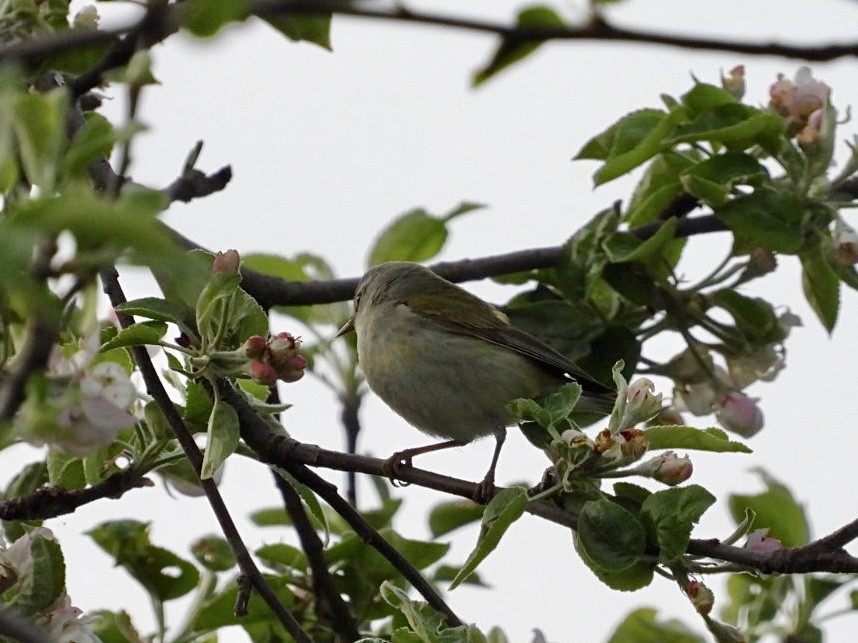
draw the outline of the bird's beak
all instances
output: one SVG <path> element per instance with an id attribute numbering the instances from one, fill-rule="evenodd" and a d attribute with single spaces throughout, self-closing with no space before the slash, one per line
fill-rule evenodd
<path id="1" fill-rule="evenodd" d="M 336 339 L 347 334 L 355 331 L 354 321 L 354 317 L 351 317 L 342 327 L 335 336 Z"/>

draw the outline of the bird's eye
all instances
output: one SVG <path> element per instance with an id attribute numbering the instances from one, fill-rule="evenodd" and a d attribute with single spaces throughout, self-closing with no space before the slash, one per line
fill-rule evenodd
<path id="1" fill-rule="evenodd" d="M 361 293 L 357 293 L 355 296 L 354 301 L 354 307 L 355 311 L 357 311 L 359 307 L 361 298 Z"/>

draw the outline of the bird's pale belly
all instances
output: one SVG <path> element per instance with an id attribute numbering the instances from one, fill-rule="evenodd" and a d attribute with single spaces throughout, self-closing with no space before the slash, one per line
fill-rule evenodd
<path id="1" fill-rule="evenodd" d="M 376 334 L 371 342 L 358 340 L 359 353 L 371 346 L 374 353 L 370 358 L 360 355 L 368 384 L 391 408 L 416 428 L 435 436 L 467 441 L 487 434 L 515 422 L 504 406 L 516 398 L 541 395 L 560 383 L 522 355 L 476 338 L 423 327 L 417 340 L 413 334 L 394 329 L 395 320 L 388 319 L 386 324 L 364 330 Z"/>

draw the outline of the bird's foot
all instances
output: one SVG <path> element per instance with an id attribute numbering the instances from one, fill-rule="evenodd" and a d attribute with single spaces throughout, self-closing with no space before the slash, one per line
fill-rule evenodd
<path id="1" fill-rule="evenodd" d="M 494 496 L 496 491 L 496 488 L 494 484 L 494 471 L 490 471 L 479 484 L 478 483 L 472 496 L 472 500 L 476 503 L 485 505 L 489 503 Z"/>
<path id="2" fill-rule="evenodd" d="M 382 468 L 383 473 L 390 481 L 393 486 L 400 487 L 408 486 L 410 483 L 400 480 L 399 476 L 403 470 L 412 467 L 412 453 L 408 450 L 396 452 L 384 461 Z"/>

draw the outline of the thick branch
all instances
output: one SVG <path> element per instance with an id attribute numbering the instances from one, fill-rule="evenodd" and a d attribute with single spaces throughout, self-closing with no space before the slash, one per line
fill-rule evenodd
<path id="1" fill-rule="evenodd" d="M 249 14 L 264 17 L 283 15 L 314 15 L 335 14 L 370 19 L 436 26 L 496 35 L 508 41 L 611 41 L 675 47 L 693 50 L 725 51 L 749 55 L 765 55 L 813 61 L 825 61 L 858 55 L 858 43 L 798 46 L 776 42 L 752 42 L 702 37 L 691 37 L 623 28 L 612 24 L 597 15 L 585 24 L 556 27 L 527 27 L 422 11 L 413 11 L 403 7 L 381 8 L 368 4 L 315 0 L 257 0 L 249 5 Z M 109 30 L 89 30 L 79 29 L 41 36 L 0 47 L 0 63 L 11 62 L 31 67 L 39 65 L 45 57 L 87 47 L 110 44 L 111 48 L 98 64 L 74 81 L 73 88 L 78 96 L 100 83 L 105 72 L 125 65 L 135 51 L 161 41 L 179 28 L 184 7 L 180 4 L 156 4 L 139 20 L 120 28 Z"/>
<path id="2" fill-rule="evenodd" d="M 376 8 L 372 5 L 346 4 L 330 1 L 308 0 L 258 0 L 251 5 L 251 13 L 261 16 L 293 14 L 335 14 L 444 27 L 498 35 L 509 41 L 590 40 L 628 42 L 651 45 L 663 45 L 695 50 L 727 51 L 750 55 L 766 55 L 815 61 L 823 61 L 858 55 L 858 42 L 837 45 L 797 46 L 774 42 L 760 43 L 701 37 L 687 37 L 661 33 L 635 30 L 614 26 L 601 17 L 595 17 L 587 24 L 557 27 L 521 27 L 507 24 L 422 11 L 414 11 L 401 6 L 391 9 Z"/>
<path id="3" fill-rule="evenodd" d="M 692 539 L 687 550 L 688 554 L 736 564 L 766 573 L 800 573 L 813 572 L 858 573 L 858 559 L 843 550 L 842 546 L 858 537 L 858 519 L 828 536 L 802 547 L 784 549 L 771 552 L 759 552 L 723 544 L 715 539 Z M 244 437 L 265 462 L 288 468 L 296 463 L 325 467 L 345 471 L 349 470 L 386 477 L 383 466 L 385 460 L 330 451 L 317 446 L 304 444 L 287 437 L 271 433 L 262 422 L 260 429 Z M 411 467 L 402 471 L 398 476 L 403 482 L 426 487 L 466 498 L 472 498 L 477 484 Z M 563 510 L 548 502 L 531 502 L 526 509 L 529 513 L 574 529 L 577 525 L 577 516 Z"/>
<path id="4" fill-rule="evenodd" d="M 274 306 L 293 306 L 323 304 L 350 300 L 353 296 L 360 278 L 348 278 L 323 281 L 293 282 L 242 268 L 242 287 L 266 310 Z M 564 250 L 562 246 L 535 248 L 473 259 L 463 259 L 451 262 L 438 262 L 428 267 L 445 278 L 455 282 L 475 280 L 511 273 L 554 267 L 560 259 Z M 728 229 L 712 214 L 680 219 L 675 235 L 681 237 L 724 231 Z M 636 228 L 630 231 L 641 239 L 650 238 L 665 222 L 659 221 Z M 212 252 L 177 232 L 169 230 L 179 245 L 188 249 L 201 249 Z"/>
<path id="5" fill-rule="evenodd" d="M 111 475 L 103 481 L 90 487 L 71 491 L 58 487 L 45 487 L 27 495 L 0 502 L 0 520 L 41 520 L 72 513 L 79 507 L 91 502 L 105 498 L 117 499 L 131 489 L 152 486 L 152 482 L 132 468 Z"/>
<path id="6" fill-rule="evenodd" d="M 239 394 L 226 382 L 221 382 L 219 390 L 222 399 L 234 408 L 239 418 L 242 439 L 266 462 L 281 467 L 321 497 L 343 518 L 363 541 L 373 547 L 397 569 L 410 584 L 437 610 L 445 615 L 450 626 L 461 626 L 461 621 L 435 590 L 409 562 L 376 531 L 368 524 L 356 509 L 340 496 L 335 486 L 320 477 L 302 464 L 303 459 L 290 457 L 291 448 L 305 446 L 284 435 L 275 433 L 270 425 L 260 418 L 243 396 Z M 371 461 L 375 459 L 337 454 L 349 458 L 357 458 Z"/>

